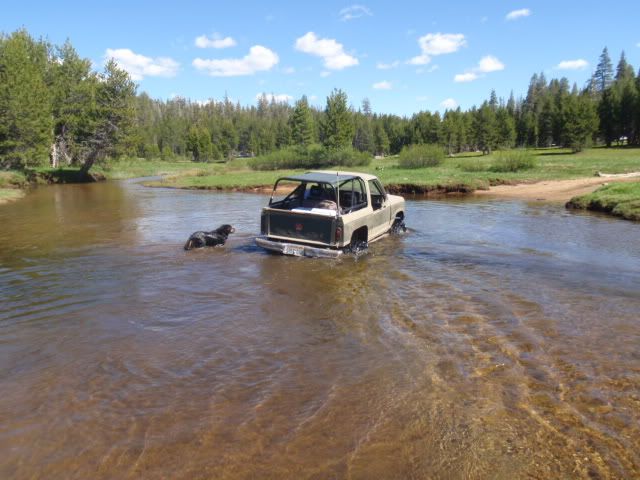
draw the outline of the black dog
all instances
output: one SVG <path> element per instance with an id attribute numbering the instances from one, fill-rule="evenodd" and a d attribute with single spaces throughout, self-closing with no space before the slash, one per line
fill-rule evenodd
<path id="1" fill-rule="evenodd" d="M 201 231 L 194 232 L 187 241 L 184 246 L 184 250 L 190 250 L 193 248 L 199 248 L 207 246 L 211 246 L 224 245 L 230 233 L 235 233 L 235 229 L 231 225 L 225 224 L 214 230 L 209 232 Z"/>

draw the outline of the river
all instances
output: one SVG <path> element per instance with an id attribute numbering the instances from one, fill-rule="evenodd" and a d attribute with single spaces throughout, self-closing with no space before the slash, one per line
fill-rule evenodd
<path id="1" fill-rule="evenodd" d="M 0 479 L 174 478 L 306 478 L 397 479 L 631 478 L 640 476 L 640 224 L 594 215 L 566 211 L 560 205 L 475 199 L 407 201 L 407 234 L 374 243 L 366 255 L 333 261 L 270 255 L 253 246 L 264 195 L 151 189 L 131 181 L 42 187 L 16 203 L 0 207 Z M 225 247 L 185 252 L 181 246 L 193 230 L 212 229 L 226 222 L 237 228 Z"/>

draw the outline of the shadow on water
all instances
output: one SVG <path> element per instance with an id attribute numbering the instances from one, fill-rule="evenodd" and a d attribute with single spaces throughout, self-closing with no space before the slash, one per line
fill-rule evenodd
<path id="1" fill-rule="evenodd" d="M 548 205 L 466 200 L 408 201 L 408 232 L 370 244 L 364 255 L 347 255 L 337 260 L 287 257 L 265 253 L 253 244 L 265 198 L 259 195 L 146 189 L 131 182 L 45 188 L 10 207 L 0 207 L 0 383 L 3 426 L 0 438 L 0 477 L 95 478 L 520 478 L 632 478 L 640 471 L 640 376 L 637 347 L 640 337 L 640 237 L 637 224 L 569 214 Z M 215 228 L 226 222 L 237 228 L 224 247 L 184 252 L 181 246 L 192 231 Z"/>

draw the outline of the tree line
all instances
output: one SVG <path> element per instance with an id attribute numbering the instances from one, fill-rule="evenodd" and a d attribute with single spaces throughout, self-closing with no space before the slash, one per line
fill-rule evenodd
<path id="1" fill-rule="evenodd" d="M 417 144 L 438 144 L 451 154 L 467 151 L 490 151 L 518 147 L 565 146 L 577 152 L 592 143 L 640 145 L 640 71 L 637 76 L 622 52 L 615 71 L 606 47 L 590 80 L 581 88 L 564 78 L 547 80 L 543 73 L 533 75 L 525 96 L 516 99 L 513 93 L 505 100 L 492 91 L 488 99 L 466 111 L 459 108 L 438 112 L 421 111 L 409 117 L 375 113 L 366 98 L 357 109 L 349 105 L 346 93 L 336 88 L 328 97 L 324 108 L 312 107 L 304 96 L 291 105 L 262 94 L 255 105 L 243 106 L 225 96 L 222 101 L 194 102 L 181 97 L 165 100 L 154 99 L 145 93 L 137 94 L 134 81 L 111 60 L 100 73 L 93 71 L 89 60 L 80 57 L 70 42 L 55 47 L 43 39 L 35 40 L 23 29 L 0 37 L 0 166 L 7 168 L 77 165 L 86 173 L 96 160 L 126 156 L 166 159 L 186 158 L 196 161 L 215 161 L 240 156 L 258 156 L 291 146 L 322 147 L 328 150 L 350 148 L 376 155 L 397 154 L 406 146 Z"/>

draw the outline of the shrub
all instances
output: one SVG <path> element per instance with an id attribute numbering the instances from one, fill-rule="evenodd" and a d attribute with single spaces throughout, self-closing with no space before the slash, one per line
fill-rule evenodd
<path id="1" fill-rule="evenodd" d="M 466 158 L 460 160 L 458 164 L 458 168 L 465 172 L 480 172 L 487 171 L 489 167 L 487 164 L 478 158 Z"/>
<path id="2" fill-rule="evenodd" d="M 301 149 L 294 147 L 289 147 L 250 159 L 248 162 L 249 167 L 254 170 L 274 170 L 292 168 L 304 168 L 309 166 L 309 157 L 307 152 Z"/>
<path id="3" fill-rule="evenodd" d="M 162 148 L 161 153 L 161 160 L 168 161 L 173 160 L 175 156 L 173 150 L 167 145 L 166 145 Z"/>
<path id="4" fill-rule="evenodd" d="M 399 156 L 398 165 L 402 168 L 407 168 L 412 169 L 417 168 L 432 167 L 440 165 L 444 160 L 444 151 L 439 145 L 418 144 L 420 145 L 413 145 L 408 147 L 404 147 Z"/>
<path id="5" fill-rule="evenodd" d="M 514 150 L 512 151 L 498 152 L 494 155 L 494 159 L 489 168 L 490 171 L 503 173 L 508 172 L 516 172 L 522 170 L 533 169 L 536 165 L 536 161 L 535 157 L 531 152 L 524 150 Z"/>
<path id="6" fill-rule="evenodd" d="M 365 166 L 370 164 L 372 158 L 370 154 L 366 152 L 361 152 L 349 147 L 326 152 L 328 161 L 326 166 L 331 166 L 335 165 L 351 167 L 352 166 Z"/>
<path id="7" fill-rule="evenodd" d="M 356 151 L 351 148 L 346 148 L 334 150 L 328 150 L 319 145 L 311 145 L 308 147 L 290 147 L 259 156 L 249 160 L 248 164 L 251 169 L 256 170 L 303 169 L 314 168 L 324 168 L 332 166 L 355 166 L 368 165 L 371 160 L 370 155 Z"/>

